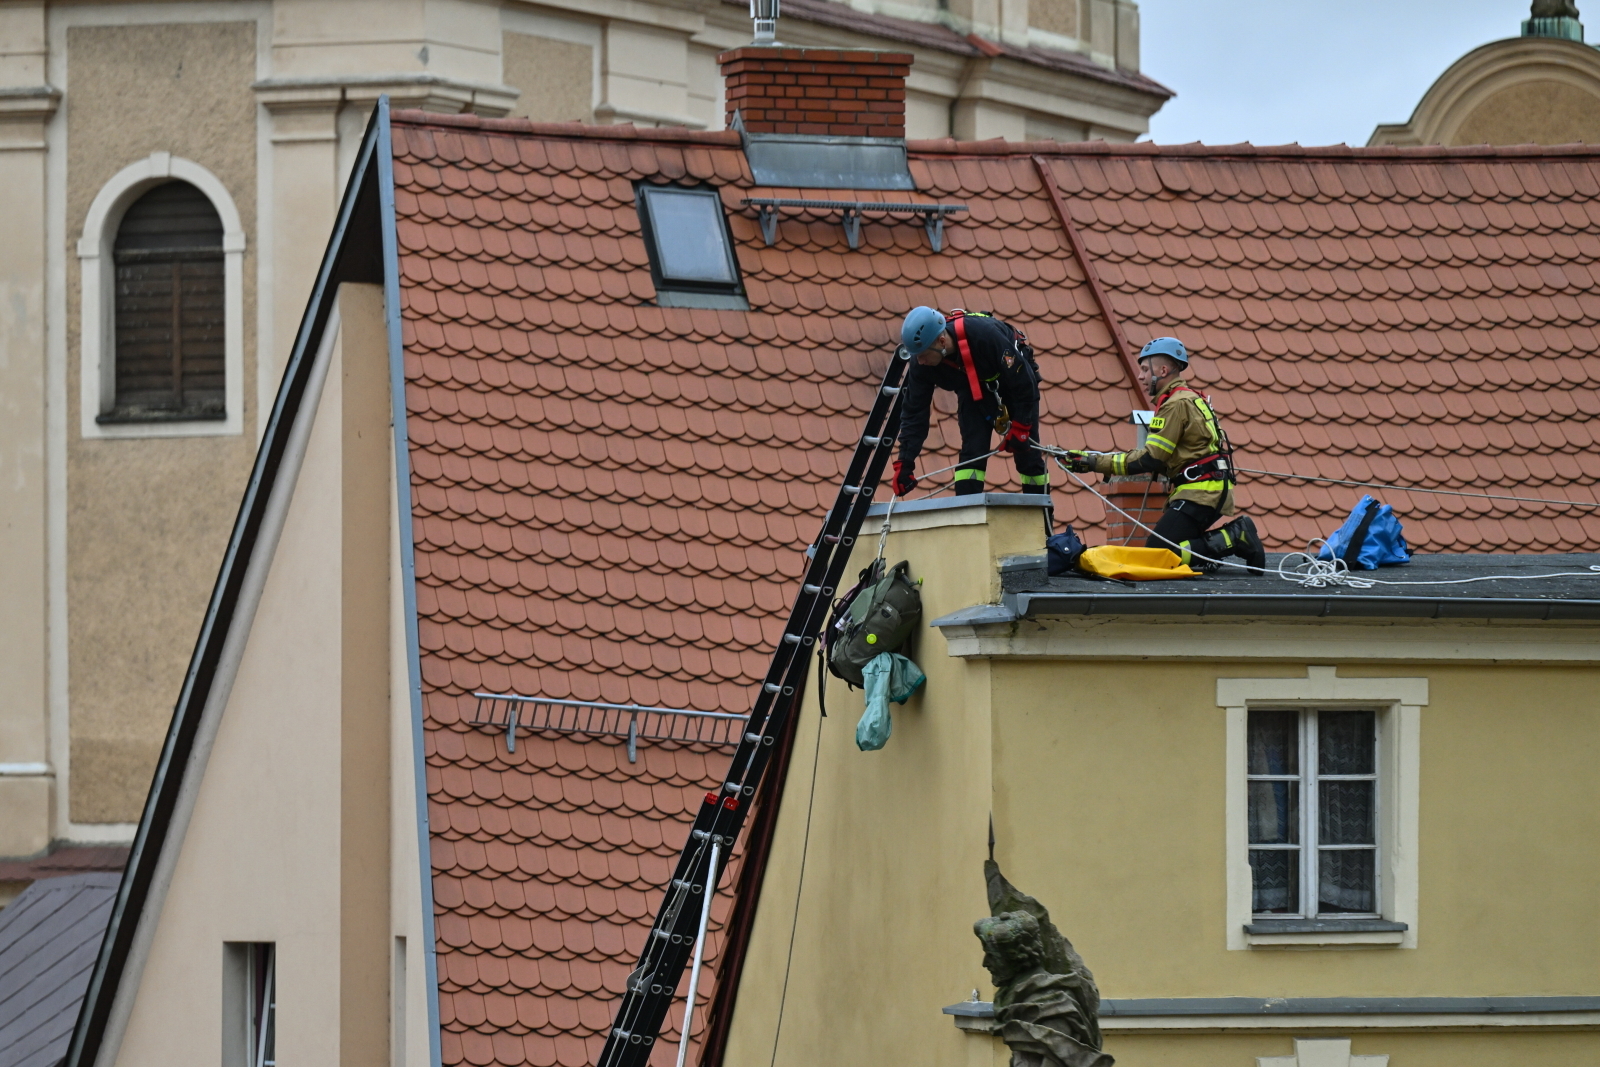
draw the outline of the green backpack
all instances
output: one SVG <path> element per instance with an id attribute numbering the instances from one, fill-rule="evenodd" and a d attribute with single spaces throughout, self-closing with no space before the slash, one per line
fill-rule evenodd
<path id="1" fill-rule="evenodd" d="M 881 653 L 899 651 L 921 619 L 920 583 L 909 578 L 909 561 L 901 561 L 885 572 L 885 560 L 878 558 L 862 572 L 857 586 L 836 603 L 824 635 L 825 656 L 829 671 L 852 686 L 864 687 L 863 667 Z"/>

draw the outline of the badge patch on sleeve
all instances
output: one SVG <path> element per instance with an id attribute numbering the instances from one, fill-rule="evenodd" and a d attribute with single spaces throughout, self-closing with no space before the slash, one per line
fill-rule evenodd
<path id="1" fill-rule="evenodd" d="M 1153 416 L 1149 424 L 1151 429 L 1158 430 L 1164 428 L 1165 422 L 1165 418 L 1158 416 Z"/>

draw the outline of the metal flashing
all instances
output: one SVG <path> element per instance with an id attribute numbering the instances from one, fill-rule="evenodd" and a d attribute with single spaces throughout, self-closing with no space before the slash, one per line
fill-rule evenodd
<path id="1" fill-rule="evenodd" d="M 1407 923 L 1378 919 L 1347 919 L 1341 920 L 1319 919 L 1284 919 L 1280 920 L 1259 920 L 1244 926 L 1245 932 L 1255 935 L 1314 933 L 1402 933 L 1410 929 Z"/>
<path id="2" fill-rule="evenodd" d="M 1021 507 L 1048 508 L 1052 507 L 1052 498 L 1045 494 L 1019 493 L 983 493 L 947 497 L 927 498 L 910 501 L 895 501 L 893 510 L 895 516 L 926 512 L 965 508 L 990 507 Z M 866 514 L 868 518 L 881 518 L 888 513 L 888 502 L 873 503 Z"/>
<path id="3" fill-rule="evenodd" d="M 1480 597 L 1323 595 L 1307 593 L 1262 594 L 1198 593 L 1057 593 L 1020 592 L 1010 595 L 1018 617 L 1077 615 L 1257 616 L 1525 620 L 1541 621 L 1600 620 L 1600 599 L 1568 599 L 1558 600 Z"/>
<path id="4" fill-rule="evenodd" d="M 932 620 L 929 625 L 936 628 L 968 626 L 999 625 L 1008 625 L 1017 621 L 1018 617 L 1008 606 L 1002 605 L 979 605 L 965 608 Z"/>
<path id="5" fill-rule="evenodd" d="M 887 138 L 765 133 L 743 133 L 744 149 L 756 186 L 872 190 L 915 190 L 909 170 L 905 139 Z"/>
<path id="6" fill-rule="evenodd" d="M 437 945 L 425 751 L 424 713 L 416 587 L 415 542 L 411 496 L 412 477 L 409 444 L 399 258 L 390 100 L 386 96 L 380 98 L 372 120 L 376 132 L 381 258 L 390 377 L 399 557 L 404 608 L 407 685 L 412 724 L 413 785 L 424 968 L 430 1067 L 442 1066 L 442 1040 L 438 988 Z"/>
<path id="7" fill-rule="evenodd" d="M 1363 1015 L 1445 1015 L 1586 1013 L 1600 1011 L 1600 996 L 1498 996 L 1494 997 L 1399 997 L 1261 998 L 1239 997 L 1213 998 L 1141 998 L 1101 1000 L 1100 1017 L 1204 1016 Z M 941 1013 L 968 1018 L 994 1018 L 993 1002 L 970 1001 L 944 1007 Z"/>

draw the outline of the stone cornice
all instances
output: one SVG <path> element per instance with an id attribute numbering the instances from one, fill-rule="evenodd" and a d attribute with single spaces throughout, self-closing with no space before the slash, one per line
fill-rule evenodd
<path id="1" fill-rule="evenodd" d="M 329 109 L 348 102 L 370 103 L 386 93 L 396 109 L 409 107 L 445 113 L 469 112 L 487 117 L 504 116 L 521 93 L 510 86 L 456 79 L 425 72 L 383 73 L 267 78 L 253 84 L 257 97 L 270 112 Z"/>
<path id="2" fill-rule="evenodd" d="M 58 108 L 62 97 L 61 91 L 49 85 L 0 88 L 0 121 L 42 120 L 50 118 Z"/>

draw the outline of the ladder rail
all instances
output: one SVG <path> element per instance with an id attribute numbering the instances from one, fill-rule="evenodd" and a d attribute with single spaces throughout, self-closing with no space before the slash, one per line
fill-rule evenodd
<path id="1" fill-rule="evenodd" d="M 713 893 L 789 717 L 793 714 L 810 667 L 810 660 L 898 434 L 901 392 L 911 355 L 898 346 L 884 375 L 833 504 L 814 543 L 814 551 L 767 672 L 761 682 L 745 730 L 720 787 L 706 793 L 656 917 L 619 1004 L 597 1067 L 645 1067 L 664 1023 L 697 937 L 698 908 L 685 906 L 702 892 Z M 711 870 L 711 845 L 718 846 L 717 870 Z"/>

